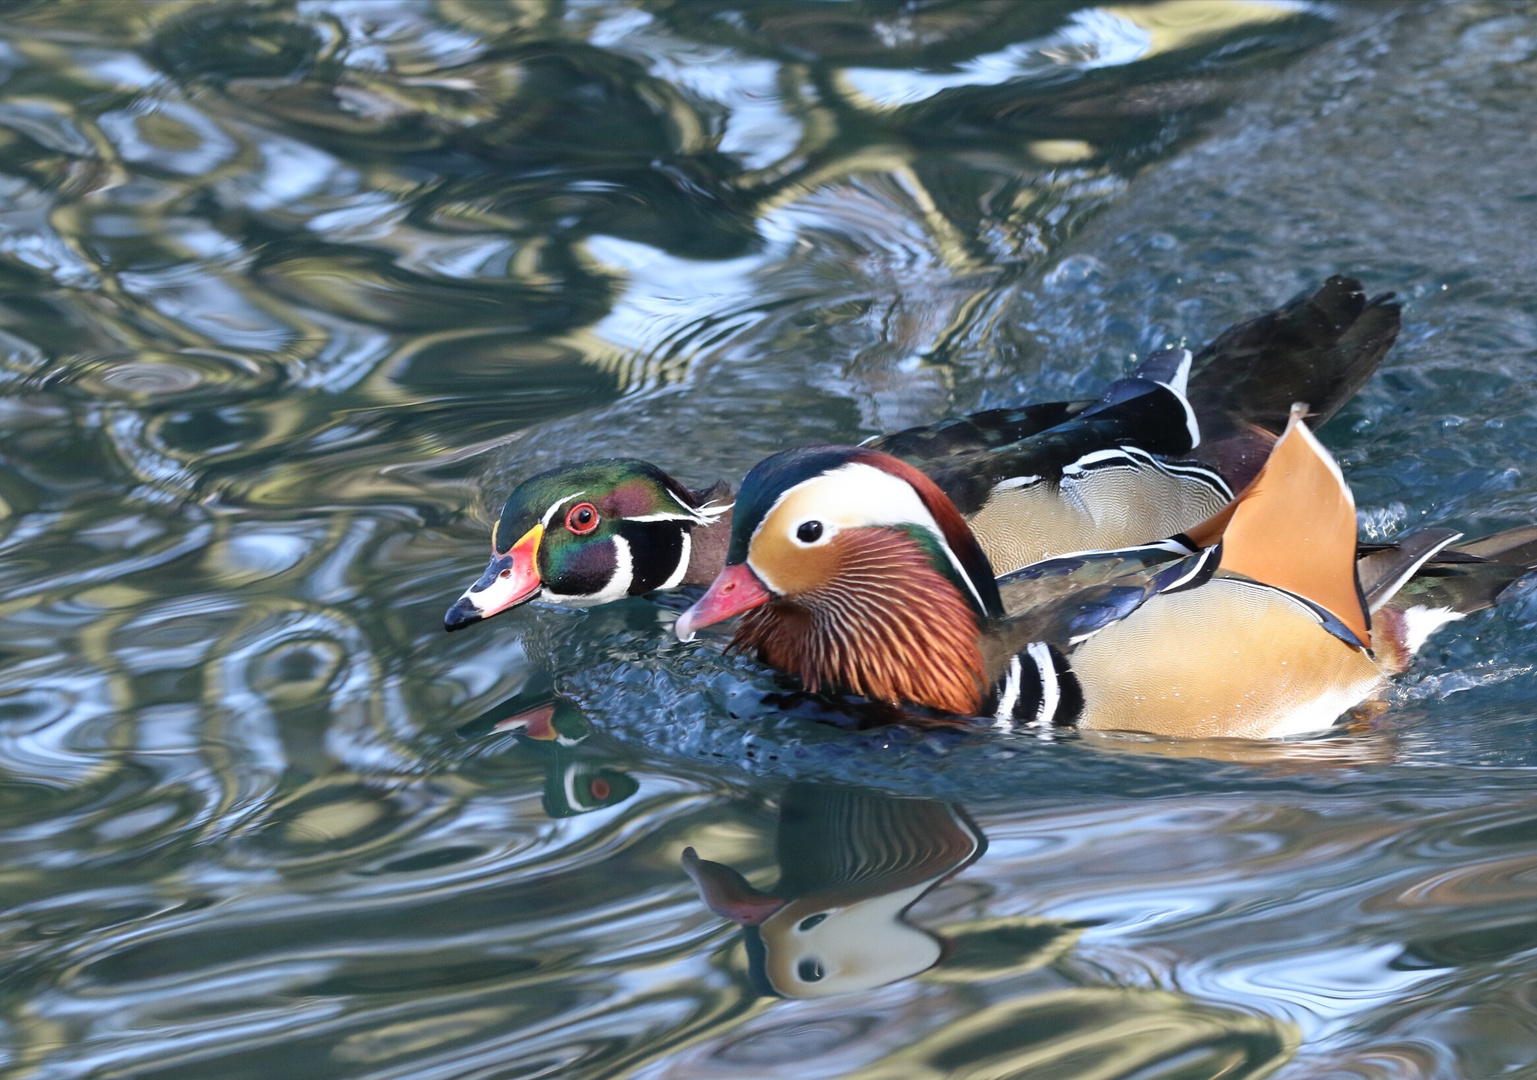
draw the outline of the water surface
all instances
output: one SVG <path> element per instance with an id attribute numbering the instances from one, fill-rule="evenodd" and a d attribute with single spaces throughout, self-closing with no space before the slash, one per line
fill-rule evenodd
<path id="1" fill-rule="evenodd" d="M 1530 1075 L 1537 1052 L 1537 600 L 1459 622 L 1430 645 L 1387 714 L 1296 744 L 1183 746 L 1138 739 L 959 738 L 903 729 L 851 732 L 764 703 L 776 683 L 752 663 L 670 640 L 671 612 L 638 600 L 586 613 L 525 609 L 446 638 L 441 612 L 480 570 L 491 518 L 516 479 L 560 462 L 625 452 L 702 485 L 795 442 L 846 441 L 976 408 L 1091 393 L 1153 347 L 1212 334 L 1340 271 L 1405 299 L 1405 330 L 1379 376 L 1323 431 L 1355 488 L 1368 536 L 1443 521 L 1474 534 L 1537 519 L 1536 9 L 1529 4 L 931 2 L 304 3 L 11 5 L 0 18 L 0 411 L 0 1075 L 20 1077 L 1106 1077 L 1458 1078 Z M 788 911 L 858 910 L 854 928 L 818 945 L 710 911 L 684 868 L 686 848 Z M 556 717 L 563 741 L 459 733 L 547 685 L 578 706 Z"/>

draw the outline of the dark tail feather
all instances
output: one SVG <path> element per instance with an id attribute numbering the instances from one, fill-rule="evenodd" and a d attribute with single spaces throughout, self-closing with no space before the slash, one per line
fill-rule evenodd
<path id="1" fill-rule="evenodd" d="M 1391 600 L 1422 567 L 1444 551 L 1460 534 L 1453 530 L 1441 528 L 1424 528 L 1409 533 L 1392 543 L 1358 547 L 1357 567 L 1358 583 L 1368 611 L 1375 611 Z"/>
<path id="2" fill-rule="evenodd" d="M 1091 400 L 1081 401 L 1043 403 L 984 411 L 922 427 L 916 427 L 867 441 L 864 445 L 900 458 L 920 468 L 926 468 L 932 462 L 1010 445 L 1066 422 L 1097 402 Z"/>
<path id="3" fill-rule="evenodd" d="M 1368 300 L 1358 280 L 1335 275 L 1311 296 L 1301 296 L 1279 309 L 1228 329 L 1195 355 L 1187 395 L 1201 426 L 1206 452 L 1238 488 L 1263 462 L 1271 441 L 1254 431 L 1255 426 L 1276 435 L 1284 429 L 1292 402 L 1310 403 L 1309 425 L 1316 429 L 1353 396 L 1372 374 L 1399 333 L 1401 308 L 1388 293 Z"/>
<path id="4" fill-rule="evenodd" d="M 1470 543 L 1459 545 L 1457 551 L 1502 563 L 1530 568 L 1537 565 L 1537 525 L 1519 527 L 1503 531 Z"/>
<path id="5" fill-rule="evenodd" d="M 1414 607 L 1447 608 L 1464 615 L 1504 602 L 1531 583 L 1526 579 L 1537 573 L 1537 526 L 1525 526 L 1501 532 L 1454 548 L 1444 549 L 1429 559 L 1387 603 L 1400 610 Z"/>

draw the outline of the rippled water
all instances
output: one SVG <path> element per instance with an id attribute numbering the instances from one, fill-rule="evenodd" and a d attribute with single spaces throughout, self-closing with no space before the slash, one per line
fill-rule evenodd
<path id="1" fill-rule="evenodd" d="M 1198 341 L 1341 270 L 1405 298 L 1405 331 L 1380 374 L 1327 428 L 1374 536 L 1429 520 L 1480 532 L 1537 518 L 1537 8 L 1528 3 L 1076 2 L 303 1 L 293 4 L 9 4 L 0 23 L 0 1075 L 18 1077 L 616 1077 L 1447 1078 L 1537 1075 L 1537 600 L 1472 617 L 1434 642 L 1386 715 L 1302 743 L 1181 745 L 1130 739 L 963 739 L 898 729 L 855 733 L 762 701 L 774 684 L 752 663 L 671 641 L 657 607 L 636 601 L 583 613 L 527 609 L 445 638 L 441 612 L 480 570 L 492 513 L 519 476 L 614 451 L 652 459 L 691 483 L 733 478 L 783 444 L 852 439 L 981 407 L 1086 393 L 1169 339 Z M 484 732 L 525 698 L 552 685 L 565 696 L 554 741 Z M 687 862 L 717 910 L 853 911 L 841 924 L 739 927 L 705 905 Z"/>

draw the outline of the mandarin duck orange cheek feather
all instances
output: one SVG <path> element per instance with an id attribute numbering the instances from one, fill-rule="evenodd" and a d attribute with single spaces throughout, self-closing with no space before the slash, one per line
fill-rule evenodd
<path id="1" fill-rule="evenodd" d="M 847 689 L 882 702 L 921 701 L 956 713 L 972 712 L 982 697 L 984 673 L 977 637 L 983 621 L 1003 614 L 992 568 L 952 504 L 926 476 L 900 460 L 863 448 L 813 447 L 776 454 L 755 467 L 739 492 L 728 565 L 703 597 L 678 620 L 677 634 L 686 640 L 696 627 L 748 611 L 734 644 L 799 677 L 809 689 Z"/>
<path id="2" fill-rule="evenodd" d="M 1306 407 L 1296 406 L 1262 470 L 1234 503 L 1175 542 L 1041 563 L 1002 585 L 1020 604 L 1006 619 L 980 550 L 942 494 L 903 463 L 866 451 L 817 447 L 773 456 L 751 471 L 739 495 L 727 568 L 678 622 L 679 637 L 734 614 L 745 614 L 732 643 L 817 687 L 993 719 L 997 725 L 1063 724 L 1181 736 L 1278 736 L 1325 729 L 1347 709 L 1374 695 L 1422 642 L 1425 628 L 1495 601 L 1537 561 L 1537 541 L 1525 529 L 1487 539 L 1464 552 L 1447 551 L 1450 531 L 1358 553 L 1353 498 L 1333 461 L 1302 422 Z M 1357 558 L 1371 570 L 1372 590 L 1363 590 Z"/>
<path id="3" fill-rule="evenodd" d="M 876 439 L 865 448 L 889 453 L 924 472 L 960 511 L 997 574 L 1064 553 L 1150 542 L 1196 525 L 1229 501 L 1258 469 L 1297 397 L 1314 402 L 1313 422 L 1326 420 L 1370 375 L 1398 332 L 1400 310 L 1387 295 L 1368 300 L 1358 281 L 1335 276 L 1312 294 L 1229 329 L 1194 354 L 1178 347 L 1155 352 L 1097 399 L 990 410 Z M 493 559 L 485 574 L 449 611 L 446 628 L 457 629 L 529 600 L 587 607 L 644 592 L 709 581 L 722 569 L 731 526 L 725 488 L 693 493 L 656 467 L 633 459 L 612 459 L 552 470 L 527 480 L 512 493 L 493 536 Z M 598 514 L 594 530 L 570 516 L 584 498 Z"/>

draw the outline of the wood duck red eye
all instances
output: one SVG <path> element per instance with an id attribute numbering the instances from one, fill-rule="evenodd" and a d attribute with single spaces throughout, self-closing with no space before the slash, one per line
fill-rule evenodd
<path id="1" fill-rule="evenodd" d="M 584 502 L 573 506 L 566 516 L 565 523 L 567 529 L 575 535 L 584 535 L 590 533 L 597 527 L 599 519 L 598 510 L 590 503 Z"/>

